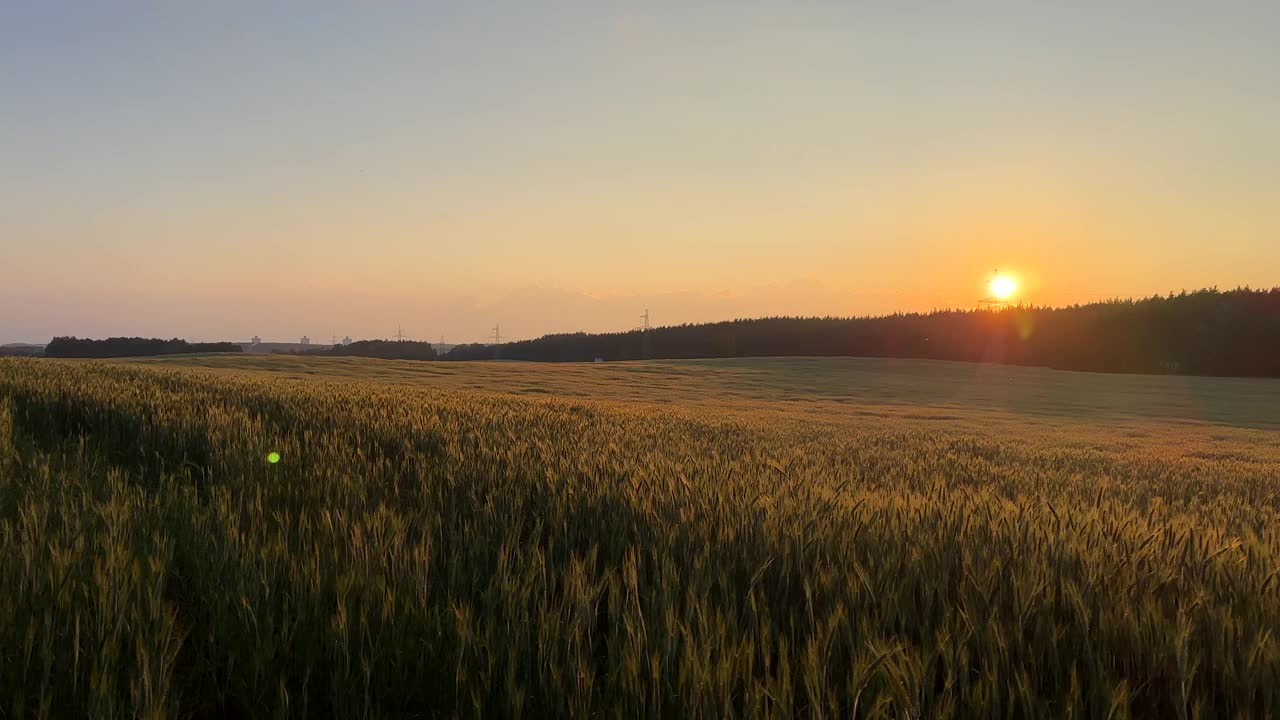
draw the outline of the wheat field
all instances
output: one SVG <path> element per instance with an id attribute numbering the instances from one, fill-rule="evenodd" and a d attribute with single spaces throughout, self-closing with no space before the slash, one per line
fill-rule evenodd
<path id="1" fill-rule="evenodd" d="M 1280 703 L 1280 382 L 1114 376 L 910 361 L 780 360 L 565 365 L 404 363 L 350 359 L 211 356 L 132 362 L 0 360 L 0 717 L 929 717 L 1277 717 Z"/>

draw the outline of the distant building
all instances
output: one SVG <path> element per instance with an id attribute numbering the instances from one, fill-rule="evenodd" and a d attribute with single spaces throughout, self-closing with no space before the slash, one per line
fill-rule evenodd
<path id="1" fill-rule="evenodd" d="M 342 341 L 342 345 L 347 346 L 352 344 L 353 340 L 349 336 L 345 337 L 344 337 Z"/>
<path id="2" fill-rule="evenodd" d="M 304 335 L 301 339 L 300 344 L 306 346 L 306 345 L 310 345 L 310 341 L 311 342 L 309 337 Z"/>
<path id="3" fill-rule="evenodd" d="M 260 337 L 255 335 L 251 340 L 251 345 L 254 346 L 258 345 L 262 342 Z"/>

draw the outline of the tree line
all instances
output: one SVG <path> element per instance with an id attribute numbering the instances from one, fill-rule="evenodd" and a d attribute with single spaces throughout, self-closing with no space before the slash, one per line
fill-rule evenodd
<path id="1" fill-rule="evenodd" d="M 431 343 L 414 341 L 364 340 L 344 345 L 335 345 L 328 348 L 306 351 L 306 355 L 349 356 L 369 357 L 385 359 L 422 360 L 437 360 L 437 354 Z"/>
<path id="2" fill-rule="evenodd" d="M 99 340 L 71 337 L 54 337 L 45 348 L 44 353 L 45 357 L 68 358 L 107 358 L 149 356 L 188 353 L 242 352 L 241 346 L 232 342 L 191 343 L 179 338 L 166 339 L 134 337 L 115 337 Z"/>
<path id="3" fill-rule="evenodd" d="M 1216 288 L 1133 300 L 1115 300 L 1055 308 L 1027 306 L 970 310 L 944 310 L 873 317 L 772 317 L 599 334 L 559 334 L 496 346 L 460 345 L 442 357 L 447 360 L 501 359 L 539 361 L 570 361 L 783 356 L 865 356 L 989 362 L 1095 372 L 1162 373 L 1231 376 L 1280 377 L 1280 288 L 1220 290 Z"/>

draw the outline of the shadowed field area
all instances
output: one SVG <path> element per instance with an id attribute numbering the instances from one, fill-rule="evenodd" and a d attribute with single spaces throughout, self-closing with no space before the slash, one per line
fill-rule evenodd
<path id="1" fill-rule="evenodd" d="M 759 358 L 602 363 L 434 362 L 383 361 L 359 358 L 314 358 L 287 356 L 204 355 L 146 359 L 135 362 L 278 374 L 284 377 L 422 384 L 431 387 L 662 403 L 708 402 L 758 409 L 762 404 L 791 403 L 794 409 L 854 415 L 863 410 L 936 416 L 961 422 L 986 413 L 1020 416 L 1031 422 L 1071 420 L 1121 422 L 1146 418 L 1174 423 L 1205 423 L 1258 428 L 1280 428 L 1280 380 L 1084 373 L 1025 367 L 939 361 L 866 358 Z"/>
<path id="2" fill-rule="evenodd" d="M 0 598 L 0 648 L 0 694 L 9 715 L 485 717 L 499 716 L 880 717 L 1268 717 L 1280 709 L 1280 456 L 1272 382 L 1083 374 L 949 363 L 846 359 L 766 359 L 574 365 L 398 362 L 359 359 L 209 356 L 102 362 L 0 359 L 0 573 L 11 589 Z"/>

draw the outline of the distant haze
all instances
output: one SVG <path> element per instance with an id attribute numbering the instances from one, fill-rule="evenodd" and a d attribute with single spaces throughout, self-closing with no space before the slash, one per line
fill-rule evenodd
<path id="1" fill-rule="evenodd" d="M 414 340 L 482 341 L 497 321 L 510 340 L 563 331 L 630 329 L 647 307 L 656 325 L 780 314 L 847 315 L 973 305 L 994 267 L 1018 277 L 1025 301 L 1059 304 L 1211 286 L 1275 286 L 1280 266 L 1280 95 L 1277 3 L 994 3 L 693 2 L 616 6 L 604 3 L 7 3 L 0 5 L 0 342 L 46 342 L 52 335 L 135 335 L 242 341 L 391 337 L 400 325 Z"/>

